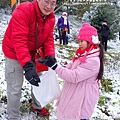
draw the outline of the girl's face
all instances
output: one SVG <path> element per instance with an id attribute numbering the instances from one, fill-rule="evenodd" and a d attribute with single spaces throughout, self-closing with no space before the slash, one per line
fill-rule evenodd
<path id="1" fill-rule="evenodd" d="M 84 40 L 80 40 L 79 43 L 79 48 L 82 50 L 86 49 L 87 47 L 91 45 L 90 43 Z"/>

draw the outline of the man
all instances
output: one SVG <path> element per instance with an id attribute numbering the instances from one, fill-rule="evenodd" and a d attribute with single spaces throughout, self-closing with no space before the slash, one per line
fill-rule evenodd
<path id="1" fill-rule="evenodd" d="M 58 19 L 57 24 L 59 35 L 59 40 L 61 45 L 63 42 L 63 46 L 64 45 L 68 44 L 68 39 L 66 35 L 68 34 L 66 33 L 70 34 L 69 22 L 67 17 L 67 13 L 65 12 L 63 12 L 61 17 Z"/>
<path id="2" fill-rule="evenodd" d="M 107 47 L 108 35 L 109 28 L 106 21 L 103 21 L 102 24 L 101 28 L 102 36 L 102 45 L 105 45 L 105 49 L 104 47 L 105 51 L 107 51 Z"/>
<path id="3" fill-rule="evenodd" d="M 2 49 L 5 56 L 5 78 L 7 82 L 7 105 L 8 119 L 11 120 L 20 120 L 20 116 L 19 112 L 20 104 L 21 90 L 23 83 L 24 78 L 24 74 L 29 83 L 36 86 L 39 86 L 40 80 L 40 79 L 37 72 L 36 72 L 33 60 L 34 58 L 34 54 L 36 49 L 35 32 L 35 25 L 37 22 L 38 32 L 38 46 L 43 48 L 45 56 L 46 59 L 50 59 L 48 58 L 55 55 L 54 46 L 54 42 L 53 33 L 55 21 L 55 17 L 53 12 L 56 5 L 56 0 L 35 0 L 32 2 L 26 2 L 22 3 L 13 11 L 11 19 L 8 25 L 8 27 L 5 33 L 4 38 L 2 42 Z M 44 115 L 48 115 L 49 113 L 45 108 L 41 108 L 40 104 L 32 95 L 32 108 L 35 110 L 39 111 L 40 114 Z"/>

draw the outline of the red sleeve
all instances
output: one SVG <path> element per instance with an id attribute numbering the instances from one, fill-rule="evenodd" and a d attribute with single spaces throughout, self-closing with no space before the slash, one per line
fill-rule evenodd
<path id="1" fill-rule="evenodd" d="M 30 14 L 29 16 L 28 12 L 31 13 L 29 10 L 30 9 L 24 8 L 22 7 L 24 6 L 18 6 L 18 8 L 13 12 L 12 19 L 12 40 L 13 46 L 15 50 L 17 58 L 21 65 L 24 66 L 26 62 L 30 61 L 31 59 L 30 52 L 29 54 L 28 43 L 27 45 L 28 41 L 29 26 Z"/>

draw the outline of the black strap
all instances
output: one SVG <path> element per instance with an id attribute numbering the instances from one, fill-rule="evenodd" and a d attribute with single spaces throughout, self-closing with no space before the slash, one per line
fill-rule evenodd
<path id="1" fill-rule="evenodd" d="M 33 2 L 32 2 L 36 16 L 35 31 L 35 36 L 36 48 L 36 52 L 38 48 L 39 47 L 38 44 L 38 28 L 37 15 L 36 10 L 34 5 Z"/>
<path id="2" fill-rule="evenodd" d="M 36 50 L 37 50 L 39 46 L 38 45 L 38 23 L 36 21 L 35 26 L 35 34 L 36 46 Z"/>

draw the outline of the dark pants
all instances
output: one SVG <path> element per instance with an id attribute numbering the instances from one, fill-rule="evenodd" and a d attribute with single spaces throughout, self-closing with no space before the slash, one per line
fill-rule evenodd
<path id="1" fill-rule="evenodd" d="M 66 35 L 66 44 L 68 44 L 68 39 L 69 41 L 68 35 Z"/>
<path id="2" fill-rule="evenodd" d="M 104 47 L 105 51 L 107 51 L 107 47 L 108 35 L 107 37 L 103 36 L 102 37 L 102 44 Z"/>
<path id="3" fill-rule="evenodd" d="M 120 39 L 120 30 L 119 32 L 119 41 Z"/>
<path id="4" fill-rule="evenodd" d="M 66 45 L 66 31 L 65 31 L 61 29 L 59 31 L 59 40 L 61 45 L 63 42 L 63 45 Z"/>

